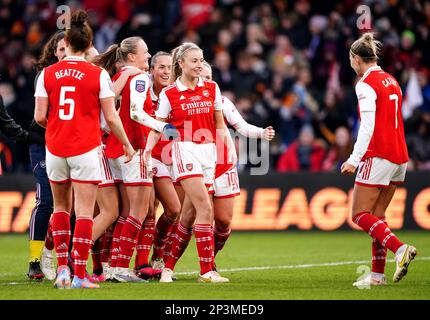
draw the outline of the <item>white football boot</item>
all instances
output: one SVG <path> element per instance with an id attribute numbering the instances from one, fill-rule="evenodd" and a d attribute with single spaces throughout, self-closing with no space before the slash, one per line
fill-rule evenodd
<path id="1" fill-rule="evenodd" d="M 417 254 L 417 251 L 415 247 L 409 245 L 403 244 L 397 251 L 395 255 L 396 266 L 396 270 L 393 276 L 393 281 L 395 282 L 399 282 L 407 273 L 409 264 L 414 258 Z"/>
<path id="2" fill-rule="evenodd" d="M 162 271 L 159 282 L 166 283 L 170 283 L 174 282 L 173 275 L 174 274 L 172 270 L 168 268 L 163 268 Z"/>
<path id="3" fill-rule="evenodd" d="M 45 246 L 42 251 L 41 260 L 41 269 L 47 279 L 51 281 L 55 279 L 56 277 L 56 271 L 54 263 L 54 258 L 52 250 L 48 250 Z"/>
<path id="4" fill-rule="evenodd" d="M 354 286 L 360 289 L 370 288 L 372 286 L 382 286 L 387 285 L 387 280 L 385 276 L 386 275 L 377 276 L 370 274 L 368 274 L 364 279 L 354 282 L 353 285 Z"/>
<path id="5" fill-rule="evenodd" d="M 211 271 L 199 276 L 197 280 L 198 282 L 209 283 L 225 283 L 229 282 L 229 279 L 225 277 L 222 277 L 218 272 L 214 271 Z"/>

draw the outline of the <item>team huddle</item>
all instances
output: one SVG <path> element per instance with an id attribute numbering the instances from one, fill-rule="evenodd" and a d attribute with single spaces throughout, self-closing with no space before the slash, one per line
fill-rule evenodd
<path id="1" fill-rule="evenodd" d="M 100 288 L 98 283 L 109 280 L 119 282 L 146 282 L 151 279 L 173 283 L 175 265 L 186 249 L 194 232 L 200 268 L 198 281 L 205 283 L 224 283 L 230 281 L 217 271 L 215 260 L 217 253 L 222 250 L 230 234 L 234 199 L 240 192 L 236 163 L 237 159 L 235 144 L 228 130 L 229 125 L 246 137 L 271 141 L 276 133 L 272 127 L 260 128 L 249 124 L 242 118 L 232 102 L 222 95 L 216 82 L 212 81 L 212 71 L 197 44 L 185 42 L 171 52 L 158 52 L 151 58 L 147 45 L 141 37 L 129 37 L 100 54 L 92 47 L 92 34 L 85 11 L 78 10 L 72 16 L 70 29 L 53 36 L 57 62 L 45 67 L 38 76 L 35 93 L 35 121 L 46 130 L 46 172 L 51 188 L 54 208 L 43 248 L 42 274 L 32 278 L 47 276 L 58 289 L 77 288 Z M 358 169 L 354 194 L 353 213 L 354 221 L 374 238 L 372 249 L 376 258 L 372 260 L 372 274 L 365 281 L 372 285 L 385 284 L 384 268 L 387 247 L 395 253 L 397 266 L 394 281 L 399 281 L 406 274 L 408 266 L 416 254 L 416 249 L 399 241 L 385 223 L 385 211 L 395 191 L 395 185 L 404 180 L 407 159 L 401 115 L 401 92 L 396 80 L 376 66 L 377 54 L 372 39 L 363 37 L 353 44 L 350 51 L 351 65 L 362 78 L 357 87 L 361 120 L 360 132 L 352 156 L 342 167 L 342 174 L 353 174 Z M 376 84 L 381 76 L 391 90 L 388 101 L 378 98 L 386 93 Z M 378 111 L 393 100 L 397 107 L 382 115 Z M 90 251 L 93 259 L 93 275 L 88 275 L 86 268 Z M 378 144 L 388 133 L 390 138 L 385 142 L 392 147 L 382 149 Z M 379 126 L 392 115 L 396 125 Z M 160 204 L 163 208 L 163 213 L 156 222 L 155 212 Z M 54 248 L 57 259 L 57 269 L 53 265 L 52 252 Z M 129 263 L 136 252 L 134 267 Z M 63 54 L 57 54 L 63 45 Z"/>
<path id="2" fill-rule="evenodd" d="M 239 194 L 238 176 L 235 168 L 236 152 L 225 122 L 249 137 L 271 140 L 275 131 L 270 127 L 263 129 L 250 125 L 244 121 L 230 100 L 222 96 L 217 84 L 211 80 L 211 67 L 204 60 L 202 50 L 194 43 L 185 43 L 173 50 L 172 55 L 162 51 L 153 56 L 149 67 L 150 54 L 145 42 L 139 37 L 129 37 L 98 56 L 88 52 L 92 41 L 92 33 L 86 21 L 86 12 L 80 11 L 73 14 L 71 28 L 64 34 L 65 56 L 59 62 L 43 69 L 37 80 L 35 118 L 40 125 L 46 127 L 46 169 L 53 195 L 54 207 L 47 238 L 51 243 L 44 247 L 55 248 L 58 266 L 56 272 L 44 272 L 53 280 L 55 288 L 98 288 L 97 282 L 110 279 L 121 282 L 142 282 L 159 277 L 161 282 L 173 282 L 175 264 L 184 252 L 194 231 L 200 263 L 199 282 L 229 282 L 218 273 L 214 261 L 216 253 L 221 250 L 229 235 L 234 197 Z M 85 273 L 90 248 L 93 253 L 94 274 L 90 277 Z M 69 248 L 71 234 L 70 217 L 72 209 L 76 218 L 73 237 L 73 250 Z M 155 224 L 155 212 L 159 201 L 165 211 Z M 136 249 L 135 265 L 130 267 L 130 261 Z"/>

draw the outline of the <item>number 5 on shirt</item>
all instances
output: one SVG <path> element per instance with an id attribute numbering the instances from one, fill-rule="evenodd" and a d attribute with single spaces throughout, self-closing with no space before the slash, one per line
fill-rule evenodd
<path id="1" fill-rule="evenodd" d="M 74 113 L 75 101 L 71 98 L 66 98 L 66 93 L 69 92 L 75 92 L 76 87 L 72 86 L 61 86 L 59 106 L 64 107 L 66 103 L 67 104 L 69 105 L 69 112 L 67 115 L 64 108 L 59 108 L 59 118 L 62 120 L 71 120 L 73 117 Z"/>

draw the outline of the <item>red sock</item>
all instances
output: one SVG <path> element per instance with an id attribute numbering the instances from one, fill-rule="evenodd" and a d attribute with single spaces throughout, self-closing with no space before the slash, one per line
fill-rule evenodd
<path id="1" fill-rule="evenodd" d="M 166 262 L 170 255 L 173 243 L 176 237 L 176 232 L 179 224 L 175 223 L 171 226 L 171 228 L 169 232 L 166 236 L 165 244 L 162 257 L 164 262 Z"/>
<path id="2" fill-rule="evenodd" d="M 219 252 L 218 251 L 222 250 L 225 244 L 231 233 L 231 229 L 230 228 L 224 229 L 226 230 L 218 229 L 216 226 L 214 229 L 214 255 L 217 256 L 215 255 Z"/>
<path id="3" fill-rule="evenodd" d="M 111 246 L 113 234 L 111 227 L 110 227 L 105 231 L 103 240 L 102 245 L 101 262 L 103 263 L 107 263 L 109 262 L 109 258 L 111 255 Z"/>
<path id="4" fill-rule="evenodd" d="M 81 279 L 85 278 L 87 260 L 88 260 L 89 251 L 91 247 L 92 239 L 92 235 L 93 219 L 86 217 L 81 217 L 76 219 L 75 231 L 74 232 L 73 242 L 74 266 L 74 274 Z"/>
<path id="5" fill-rule="evenodd" d="M 404 244 L 394 235 L 386 224 L 381 220 L 377 217 L 369 213 L 365 212 L 362 212 L 357 214 L 353 217 L 353 221 L 365 231 L 369 233 L 372 238 L 376 238 L 382 246 L 387 248 L 394 253 L 396 252 L 399 247 Z"/>
<path id="6" fill-rule="evenodd" d="M 184 252 L 192 236 L 192 228 L 188 228 L 184 227 L 180 222 L 176 229 L 175 235 L 172 244 L 170 252 L 165 261 L 165 267 L 173 270 L 177 262 Z"/>
<path id="7" fill-rule="evenodd" d="M 130 215 L 127 219 L 122 230 L 116 264 L 116 267 L 127 268 L 129 267 L 129 264 L 134 252 L 134 249 L 137 243 L 138 235 L 142 225 L 138 220 Z"/>
<path id="8" fill-rule="evenodd" d="M 213 232 L 211 224 L 195 224 L 195 234 L 197 249 L 199 257 L 200 267 L 200 274 L 202 275 L 212 270 L 213 254 L 214 250 L 213 245 Z"/>
<path id="9" fill-rule="evenodd" d="M 154 234 L 155 220 L 152 218 L 146 218 L 139 233 L 137 246 L 136 247 L 136 253 L 137 251 L 135 262 L 135 269 L 143 265 L 148 265 L 148 259 L 154 238 Z"/>
<path id="10" fill-rule="evenodd" d="M 70 216 L 67 212 L 61 211 L 52 213 L 52 232 L 56 255 L 57 257 L 58 266 L 66 266 L 68 258 L 68 249 L 71 236 L 70 225 Z"/>
<path id="11" fill-rule="evenodd" d="M 49 250 L 53 250 L 54 248 L 54 243 L 52 231 L 52 223 L 50 220 L 48 227 L 47 234 L 45 240 L 45 247 Z"/>
<path id="12" fill-rule="evenodd" d="M 372 238 L 372 272 L 384 274 L 385 269 L 387 250 L 384 246 L 382 246 L 376 238 Z M 385 223 L 386 223 L 385 217 L 378 218 Z"/>
<path id="13" fill-rule="evenodd" d="M 165 248 L 166 242 L 170 235 L 173 224 L 174 226 L 174 221 L 170 220 L 164 212 L 157 222 L 154 235 L 154 240 L 152 260 L 163 257 L 163 253 Z"/>
<path id="14" fill-rule="evenodd" d="M 102 270 L 101 258 L 102 252 L 102 247 L 104 239 L 104 233 L 100 238 L 95 241 L 91 249 L 92 258 L 93 266 L 93 273 L 96 273 Z"/>
<path id="15" fill-rule="evenodd" d="M 117 256 L 119 250 L 120 238 L 124 224 L 125 224 L 126 218 L 122 216 L 120 216 L 117 221 L 113 234 L 111 248 L 111 267 L 116 267 Z"/>

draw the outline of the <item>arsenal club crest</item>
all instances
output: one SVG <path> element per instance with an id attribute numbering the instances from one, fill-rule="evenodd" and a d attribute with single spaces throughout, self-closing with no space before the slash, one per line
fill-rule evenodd
<path id="1" fill-rule="evenodd" d="M 204 97 L 209 97 L 209 91 L 207 90 L 203 90 L 202 94 L 203 94 Z"/>
<path id="2" fill-rule="evenodd" d="M 186 163 L 186 167 L 188 171 L 192 171 L 193 169 L 193 164 L 191 163 L 187 164 Z"/>
<path id="3" fill-rule="evenodd" d="M 152 170 L 153 175 L 155 176 L 157 173 L 158 172 L 158 168 L 157 167 L 153 167 Z"/>

